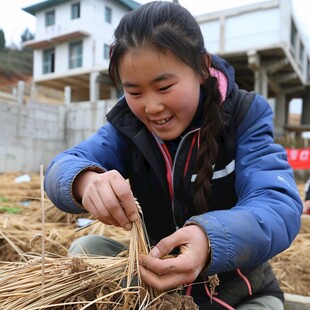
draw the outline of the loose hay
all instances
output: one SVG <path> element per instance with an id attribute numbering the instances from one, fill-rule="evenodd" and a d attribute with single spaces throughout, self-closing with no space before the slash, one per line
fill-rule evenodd
<path id="1" fill-rule="evenodd" d="M 5 201 L 0 204 L 15 208 L 21 208 L 21 202 L 26 201 L 30 203 L 27 207 L 22 206 L 22 212 L 16 214 L 0 213 L 0 281 L 3 281 L 4 271 L 14 273 L 18 266 L 22 270 L 29 260 L 33 263 L 37 260 L 36 264 L 40 265 L 39 259 L 24 253 L 30 250 L 29 245 L 32 241 L 32 252 L 40 252 L 41 215 L 40 206 L 40 177 L 36 174 L 30 174 L 31 182 L 17 184 L 13 180 L 21 174 L 13 173 L 11 174 L 0 174 L 0 198 L 3 197 Z M 87 214 L 77 215 L 67 214 L 57 209 L 46 196 L 45 200 L 46 206 L 45 211 L 46 221 L 45 225 L 46 231 L 46 250 L 48 258 L 49 270 L 55 264 L 54 274 L 57 274 L 58 262 L 69 260 L 66 250 L 74 239 L 86 234 L 92 234 L 105 235 L 128 245 L 130 241 L 130 234 L 122 229 L 97 223 L 82 231 L 76 232 L 76 221 L 80 216 L 92 218 Z M 309 222 L 303 222 L 302 230 L 289 249 L 272 259 L 271 263 L 282 288 L 284 292 L 299 295 L 310 296 L 310 292 L 308 288 L 310 281 L 309 275 L 310 239 L 310 227 Z M 149 309 L 173 309 L 165 306 L 164 298 L 169 299 L 174 293 L 161 296 L 161 306 L 149 305 Z M 103 304 L 96 301 L 96 305 L 89 305 L 87 309 L 109 309 Z M 73 306 L 61 307 L 57 309 L 79 309 L 85 305 L 85 300 L 83 304 L 78 302 Z M 298 184 L 299 191 L 302 199 L 304 198 L 304 184 Z M 174 309 L 191 309 L 184 306 L 179 306 Z M 17 286 L 19 282 L 16 278 L 13 286 Z M 60 278 L 60 281 L 66 281 L 66 278 Z M 14 307 L 2 309 L 19 309 Z M 181 302 L 187 303 L 187 299 Z M 83 297 L 79 296 L 77 300 Z"/>
<path id="2" fill-rule="evenodd" d="M 174 291 L 160 294 L 142 282 L 139 273 L 138 257 L 139 253 L 148 253 L 147 239 L 144 233 L 142 220 L 135 222 L 131 231 L 129 250 L 116 257 L 93 257 L 85 255 L 77 257 L 45 257 L 44 262 L 40 256 L 32 256 L 28 254 L 19 254 L 27 261 L 19 263 L 2 262 L 0 266 L 0 309 L 21 309 L 25 310 L 46 309 L 124 309 L 128 310 L 141 309 L 198 309 L 191 297 L 181 295 Z"/>
<path id="3" fill-rule="evenodd" d="M 46 309 L 148 309 L 198 309 L 191 297 L 182 296 L 175 291 L 161 294 L 145 284 L 140 277 L 138 256 L 142 253 L 147 254 L 149 250 L 149 245 L 143 221 L 143 216 L 133 224 L 130 235 L 129 250 L 116 257 L 95 257 L 84 255 L 77 257 L 54 256 L 46 252 L 48 243 L 57 244 L 55 240 L 50 239 L 52 228 L 48 229 L 44 216 L 43 175 L 41 171 L 41 213 L 42 219 L 41 232 L 36 234 L 30 242 L 30 247 L 34 247 L 37 241 L 42 238 L 41 254 L 26 254 L 14 243 L 21 240 L 11 233 L 9 228 L 12 223 L 8 218 L 4 219 L 3 227 L 6 233 L 0 230 L 0 235 L 20 257 L 24 262 L 15 263 L 7 262 L 0 262 L 0 309 L 21 309 L 25 310 Z M 104 224 L 98 223 L 91 225 L 93 229 L 103 232 L 99 226 Z M 137 202 L 137 207 L 142 215 L 140 207 Z"/>
<path id="4" fill-rule="evenodd" d="M 271 264 L 276 275 L 280 283 L 281 287 L 285 293 L 295 294 L 305 296 L 310 296 L 309 286 L 310 280 L 310 233 L 305 233 L 298 235 L 292 244 L 290 248 L 283 252 L 278 255 L 271 260 Z"/>

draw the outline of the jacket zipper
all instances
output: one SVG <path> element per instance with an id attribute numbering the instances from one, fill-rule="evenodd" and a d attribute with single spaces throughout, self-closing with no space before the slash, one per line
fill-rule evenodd
<path id="1" fill-rule="evenodd" d="M 185 141 L 187 137 L 196 132 L 200 132 L 200 128 L 198 128 L 186 133 L 186 135 L 182 137 L 175 154 L 174 160 L 173 163 L 169 155 L 169 158 L 168 156 L 169 152 L 164 144 L 164 142 L 158 137 L 153 133 L 152 133 L 164 157 L 165 162 L 166 164 L 167 174 L 167 178 L 169 189 L 171 199 L 171 203 L 173 219 L 176 230 L 180 229 L 179 228 L 176 223 L 175 217 L 175 213 L 174 192 L 174 173 L 176 160 L 180 152 L 180 150 Z"/>

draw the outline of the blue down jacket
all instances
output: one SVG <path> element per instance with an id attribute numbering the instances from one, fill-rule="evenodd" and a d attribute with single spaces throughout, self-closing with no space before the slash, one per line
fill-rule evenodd
<path id="1" fill-rule="evenodd" d="M 199 215 L 195 214 L 191 205 L 193 192 L 194 166 L 196 151 L 194 146 L 188 162 L 189 149 L 195 136 L 199 130 L 199 110 L 193 125 L 176 146 L 175 164 L 172 170 L 174 197 L 171 197 L 167 180 L 167 167 L 160 148 L 163 141 L 158 141 L 130 111 L 125 99 L 121 99 L 108 115 L 108 123 L 103 126 L 93 135 L 76 146 L 61 153 L 51 162 L 46 172 L 45 189 L 49 197 L 56 206 L 65 212 L 76 213 L 82 212 L 81 208 L 72 196 L 71 186 L 75 176 L 85 169 L 100 171 L 115 169 L 130 180 L 133 192 L 142 207 L 146 224 L 150 237 L 155 242 L 172 233 L 177 227 L 186 223 L 194 223 L 202 227 L 209 237 L 212 249 L 212 261 L 206 274 L 210 275 L 228 272 L 238 268 L 252 269 L 289 247 L 300 228 L 302 204 L 294 179 L 292 169 L 288 164 L 285 149 L 273 142 L 273 114 L 268 102 L 261 96 L 256 94 L 246 114 L 239 124 L 235 126 L 232 113 L 228 114 L 228 129 L 221 142 L 219 158 L 215 164 L 211 196 L 209 200 L 209 212 Z M 233 69 L 224 61 L 214 56 L 212 65 L 224 73 L 228 81 L 227 95 L 223 105 L 241 104 L 236 99 L 238 89 L 234 82 Z M 184 177 L 184 170 L 185 160 L 189 164 Z"/>

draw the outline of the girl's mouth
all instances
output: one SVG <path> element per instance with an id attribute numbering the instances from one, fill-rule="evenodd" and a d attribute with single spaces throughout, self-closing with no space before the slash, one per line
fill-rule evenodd
<path id="1" fill-rule="evenodd" d="M 161 120 L 153 121 L 156 125 L 163 125 L 169 122 L 172 118 L 173 117 L 169 117 Z"/>

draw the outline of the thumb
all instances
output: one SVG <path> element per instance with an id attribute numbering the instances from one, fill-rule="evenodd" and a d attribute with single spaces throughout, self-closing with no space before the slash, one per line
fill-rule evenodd
<path id="1" fill-rule="evenodd" d="M 161 255 L 160 251 L 157 246 L 154 246 L 149 253 L 152 257 L 159 258 L 160 258 L 165 255 Z"/>
<path id="2" fill-rule="evenodd" d="M 157 245 L 152 248 L 149 254 L 153 257 L 158 258 L 164 257 L 165 256 L 169 254 L 174 249 L 182 245 L 183 241 L 182 236 L 179 232 L 178 230 L 171 235 L 161 240 L 161 241 L 157 243 Z"/>

